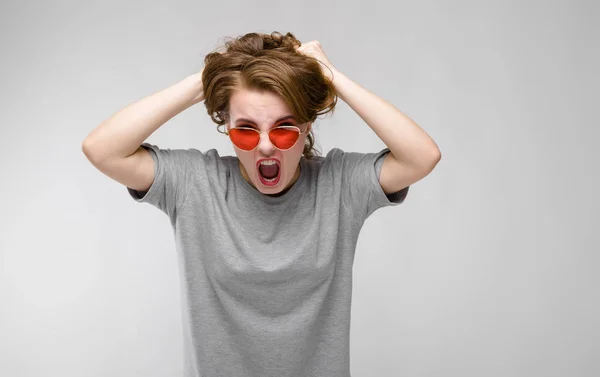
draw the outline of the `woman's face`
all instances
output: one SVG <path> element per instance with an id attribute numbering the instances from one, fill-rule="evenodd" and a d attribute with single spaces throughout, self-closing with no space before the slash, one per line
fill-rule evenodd
<path id="1" fill-rule="evenodd" d="M 249 126 L 261 131 L 259 144 L 253 151 L 245 151 L 233 145 L 237 156 L 241 164 L 240 169 L 245 179 L 263 194 L 272 195 L 281 193 L 288 189 L 296 180 L 299 174 L 299 163 L 304 147 L 306 135 L 310 128 L 310 124 L 298 124 L 292 116 L 288 106 L 277 94 L 270 92 L 261 92 L 245 89 L 239 89 L 233 93 L 230 99 L 228 129 L 237 126 Z M 285 151 L 278 150 L 271 142 L 267 132 L 272 128 L 282 125 L 291 125 L 299 127 L 301 131 L 305 131 L 292 148 Z M 264 159 L 275 160 L 278 168 L 270 167 L 271 173 L 277 172 L 276 178 L 272 179 L 272 183 L 265 181 L 264 176 L 259 169 L 259 162 Z M 263 167 L 263 171 L 267 171 L 267 167 Z"/>

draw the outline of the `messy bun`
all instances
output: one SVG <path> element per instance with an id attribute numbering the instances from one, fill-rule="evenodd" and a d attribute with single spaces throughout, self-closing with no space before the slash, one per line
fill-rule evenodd
<path id="1" fill-rule="evenodd" d="M 322 72 L 320 62 L 295 50 L 302 44 L 290 32 L 285 35 L 276 32 L 269 34 L 249 33 L 228 41 L 224 45 L 224 51 L 214 51 L 205 56 L 202 80 L 205 98 L 204 103 L 209 115 L 218 127 L 229 122 L 229 100 L 234 91 L 240 88 L 272 92 L 279 95 L 289 107 L 299 124 L 314 122 L 317 116 L 333 111 L 337 102 L 337 95 L 332 82 Z M 319 154 L 314 145 L 314 136 L 311 128 L 304 147 L 303 154 L 307 159 Z"/>

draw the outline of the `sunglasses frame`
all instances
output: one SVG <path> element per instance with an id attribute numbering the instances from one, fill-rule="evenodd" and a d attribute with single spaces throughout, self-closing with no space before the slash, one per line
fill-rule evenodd
<path id="1" fill-rule="evenodd" d="M 265 131 L 260 131 L 255 128 L 244 125 L 240 126 L 236 126 L 229 129 L 249 129 L 258 133 L 259 135 L 259 142 L 253 149 L 249 150 L 242 149 L 237 146 L 231 139 L 230 133 L 225 129 L 225 131 L 220 131 L 217 125 L 217 130 L 218 132 L 228 136 L 234 145 L 239 149 L 243 151 L 247 151 L 248 152 L 253 151 L 259 146 L 260 142 L 260 135 L 265 132 Z M 296 144 L 300 138 L 300 134 L 306 134 L 306 132 L 301 129 L 297 126 L 293 125 L 280 125 L 266 131 L 266 132 L 267 134 L 276 129 L 281 128 L 294 128 L 298 130 L 299 134 L 298 138 L 294 144 L 290 148 L 284 149 L 278 148 L 271 140 L 271 142 L 275 148 L 281 151 L 286 151 L 293 148 Z"/>

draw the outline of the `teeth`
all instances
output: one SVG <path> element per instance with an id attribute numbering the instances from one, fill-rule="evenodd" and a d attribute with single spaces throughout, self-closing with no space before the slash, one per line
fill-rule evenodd
<path id="1" fill-rule="evenodd" d="M 265 160 L 260 162 L 261 165 L 274 165 L 278 163 L 274 160 Z"/>

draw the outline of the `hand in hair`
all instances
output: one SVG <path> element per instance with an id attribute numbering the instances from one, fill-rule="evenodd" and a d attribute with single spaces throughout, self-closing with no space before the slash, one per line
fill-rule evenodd
<path id="1" fill-rule="evenodd" d="M 333 82 L 333 72 L 335 72 L 335 69 L 332 64 L 327 57 L 324 52 L 319 41 L 315 40 L 309 42 L 303 43 L 300 47 L 296 47 L 296 51 L 297 51 L 307 56 L 314 58 L 321 63 L 321 67 L 324 75 L 331 81 Z"/>

